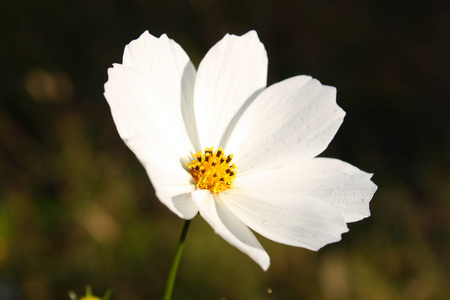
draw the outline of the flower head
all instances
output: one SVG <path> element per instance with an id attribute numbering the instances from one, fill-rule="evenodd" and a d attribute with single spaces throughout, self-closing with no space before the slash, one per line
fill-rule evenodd
<path id="1" fill-rule="evenodd" d="M 107 291 L 103 297 L 104 298 L 100 298 L 92 294 L 92 289 L 90 285 L 88 285 L 87 287 L 86 285 L 86 290 L 85 295 L 80 298 L 78 298 L 75 292 L 71 291 L 69 291 L 69 298 L 72 300 L 78 300 L 76 299 L 83 300 L 109 300 L 111 295 L 111 291 L 109 290 Z"/>
<path id="2" fill-rule="evenodd" d="M 227 35 L 209 50 L 196 71 L 188 56 L 178 44 L 164 35 L 157 39 L 146 31 L 138 38 L 125 47 L 122 64 L 116 64 L 108 70 L 109 79 L 105 86 L 105 96 L 109 104 L 119 134 L 146 169 L 160 201 L 181 218 L 190 220 L 199 212 L 220 236 L 253 259 L 265 270 L 270 266 L 270 258 L 249 228 L 267 238 L 280 243 L 315 250 L 341 239 L 341 234 L 348 231 L 346 223 L 357 221 L 370 215 L 369 202 L 377 188 L 371 180 L 372 175 L 364 172 L 349 164 L 336 159 L 316 157 L 327 147 L 342 123 L 345 113 L 336 103 L 336 89 L 322 84 L 309 76 L 297 76 L 266 87 L 268 61 L 266 51 L 254 30 L 242 36 Z"/>

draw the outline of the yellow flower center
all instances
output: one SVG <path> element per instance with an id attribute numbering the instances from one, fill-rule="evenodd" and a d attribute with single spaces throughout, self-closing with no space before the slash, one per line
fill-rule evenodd
<path id="1" fill-rule="evenodd" d="M 225 190 L 233 188 L 233 182 L 236 177 L 236 172 L 237 168 L 235 164 L 231 162 L 233 155 L 225 156 L 222 147 L 215 151 L 211 148 L 206 148 L 204 152 L 200 151 L 193 155 L 194 159 L 190 163 L 186 164 L 189 167 L 190 173 L 196 182 L 198 187 L 202 189 L 206 189 L 216 194 Z"/>

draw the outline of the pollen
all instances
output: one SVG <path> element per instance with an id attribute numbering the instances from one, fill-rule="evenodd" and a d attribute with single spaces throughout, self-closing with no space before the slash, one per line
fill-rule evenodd
<path id="1" fill-rule="evenodd" d="M 217 194 L 233 187 L 233 181 L 235 180 L 237 167 L 234 163 L 232 163 L 233 154 L 225 156 L 222 147 L 215 151 L 213 148 L 206 148 L 204 152 L 200 151 L 193 155 L 192 154 L 193 159 L 190 163 L 186 164 L 188 166 L 190 174 L 194 179 L 198 188 L 205 189 Z"/>

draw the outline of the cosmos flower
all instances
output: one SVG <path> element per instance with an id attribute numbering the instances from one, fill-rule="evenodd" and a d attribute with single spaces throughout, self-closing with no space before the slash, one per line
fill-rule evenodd
<path id="1" fill-rule="evenodd" d="M 345 162 L 336 159 L 315 157 L 325 150 L 342 123 L 345 113 L 336 103 L 336 89 L 308 76 L 296 76 L 266 87 L 268 60 L 266 51 L 254 30 L 242 36 L 227 35 L 207 52 L 197 71 L 182 47 L 165 35 L 157 38 L 146 32 L 125 47 L 122 64 L 115 64 L 109 70 L 104 94 L 110 106 L 114 121 L 121 137 L 143 165 L 154 187 L 158 199 L 179 217 L 189 220 L 199 213 L 222 238 L 249 256 L 265 270 L 270 266 L 270 258 L 250 229 L 271 240 L 288 245 L 315 250 L 341 239 L 341 234 L 348 231 L 347 223 L 360 220 L 370 215 L 369 202 L 378 187 L 370 180 L 372 176 Z"/>

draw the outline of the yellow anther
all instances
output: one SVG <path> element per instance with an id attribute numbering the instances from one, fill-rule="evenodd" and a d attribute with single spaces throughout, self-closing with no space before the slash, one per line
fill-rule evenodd
<path id="1" fill-rule="evenodd" d="M 187 164 L 191 175 L 197 183 L 197 187 L 211 191 L 213 193 L 217 194 L 228 189 L 233 188 L 233 182 L 236 177 L 236 172 L 237 168 L 235 164 L 231 162 L 233 155 L 224 156 L 224 152 L 222 148 L 219 148 L 216 152 L 213 147 L 210 148 L 206 148 L 204 152 L 200 151 L 193 155 L 194 159 L 189 163 Z"/>

